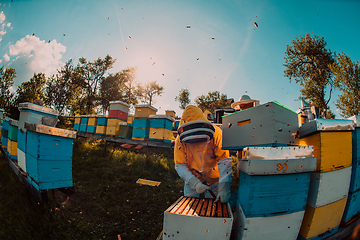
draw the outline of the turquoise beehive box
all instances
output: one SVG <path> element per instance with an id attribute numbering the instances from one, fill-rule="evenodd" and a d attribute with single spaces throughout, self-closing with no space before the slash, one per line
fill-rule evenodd
<path id="1" fill-rule="evenodd" d="M 303 219 L 309 190 L 311 172 L 316 170 L 316 158 L 313 157 L 314 151 L 313 147 L 304 147 L 294 146 L 292 147 L 248 147 L 243 149 L 243 157 L 239 160 L 238 169 L 240 170 L 238 196 L 238 201 L 234 218 L 233 233 L 234 239 L 279 239 L 280 235 L 284 239 L 296 239 Z"/>
<path id="2" fill-rule="evenodd" d="M 69 187 L 73 186 L 72 175 L 72 163 L 73 143 L 73 139 L 76 138 L 76 132 L 68 130 L 51 127 L 39 124 L 29 123 L 25 123 L 25 129 L 27 130 L 26 143 L 27 147 L 26 156 L 26 166 L 28 178 L 35 188 L 39 190 L 43 190 Z"/>

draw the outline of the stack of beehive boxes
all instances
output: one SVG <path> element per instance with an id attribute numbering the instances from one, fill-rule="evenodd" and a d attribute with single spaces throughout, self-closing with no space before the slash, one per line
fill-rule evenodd
<path id="1" fill-rule="evenodd" d="M 8 138 L 9 122 L 9 118 L 5 116 L 3 120 L 2 129 L 1 141 L 2 147 L 6 153 L 8 150 L 7 151 L 8 143 Z"/>
<path id="2" fill-rule="evenodd" d="M 27 102 L 23 103 L 20 103 L 18 108 L 20 112 L 20 115 L 18 125 L 17 152 L 18 160 L 18 164 L 21 169 L 26 172 L 27 165 L 26 156 L 28 148 L 27 143 L 26 145 L 27 139 L 27 130 L 25 127 L 25 122 L 40 124 L 43 122 L 43 118 L 49 117 L 58 118 L 59 112 L 49 108 L 37 105 Z"/>
<path id="3" fill-rule="evenodd" d="M 155 115 L 157 111 L 157 109 L 149 105 L 136 105 L 135 107 L 135 111 L 133 123 L 133 128 L 132 139 L 139 140 L 149 140 L 150 121 L 149 116 L 151 115 Z"/>
<path id="4" fill-rule="evenodd" d="M 108 117 L 106 131 L 106 135 L 117 136 L 118 138 L 119 134 L 120 123 L 126 123 L 128 118 L 129 105 L 128 104 L 121 101 L 111 101 L 109 102 L 110 106 L 109 115 Z"/>
<path id="5" fill-rule="evenodd" d="M 102 115 L 101 116 L 97 116 L 97 121 L 96 130 L 95 134 L 100 135 L 105 135 L 106 133 L 107 120 L 108 120 L 106 116 Z"/>
<path id="6" fill-rule="evenodd" d="M 347 119 L 354 121 L 355 125 L 355 129 L 352 134 L 352 171 L 348 198 L 345 210 L 343 216 L 342 220 L 346 223 L 351 221 L 355 217 L 359 214 L 360 210 L 360 116 L 356 115 L 358 116 L 353 116 Z"/>
<path id="7" fill-rule="evenodd" d="M 81 119 L 81 115 L 76 115 L 74 119 L 74 125 L 73 130 L 75 131 L 79 131 L 80 129 Z"/>
<path id="8" fill-rule="evenodd" d="M 17 146 L 18 128 L 18 121 L 13 119 L 9 119 L 9 123 L 8 138 L 8 145 L 7 151 L 10 158 L 16 162 L 17 162 Z"/>
<path id="9" fill-rule="evenodd" d="M 233 228 L 234 239 L 288 239 L 297 239 L 299 231 L 303 218 L 308 195 L 311 171 L 316 170 L 316 159 L 313 157 L 314 151 L 313 147 L 304 147 L 294 146 L 292 147 L 248 147 L 243 150 L 241 161 L 238 167 L 240 171 L 238 197 L 238 204 L 236 210 Z"/>
<path id="10" fill-rule="evenodd" d="M 313 156 L 313 148 L 296 146 L 297 141 L 295 137 L 298 130 L 298 114 L 277 102 L 273 101 L 252 108 L 226 115 L 222 117 L 223 140 L 222 144 L 223 149 L 234 150 L 239 150 L 240 156 L 237 168 L 240 172 L 236 211 L 234 215 L 233 239 L 297 239 L 303 218 L 309 190 L 311 171 L 316 170 L 316 160 Z"/>
<path id="11" fill-rule="evenodd" d="M 86 130 L 87 133 L 95 134 L 96 133 L 97 117 L 96 115 L 89 115 L 87 116 L 88 118 Z"/>
<path id="12" fill-rule="evenodd" d="M 150 118 L 150 122 L 149 139 L 150 141 L 171 142 L 171 141 L 173 137 L 172 129 L 173 123 L 175 119 L 173 117 L 166 115 L 150 115 L 149 118 Z"/>
<path id="13" fill-rule="evenodd" d="M 84 132 L 84 134 L 87 130 L 88 120 L 88 116 L 86 115 L 81 115 L 80 125 L 79 130 L 79 132 Z"/>
<path id="14" fill-rule="evenodd" d="M 26 169 L 29 180 L 36 189 L 43 190 L 69 187 L 73 186 L 72 177 L 72 163 L 73 143 L 73 139 L 76 138 L 76 132 L 43 125 L 42 124 L 26 122 L 24 126 L 27 132 L 26 145 Z"/>
<path id="15" fill-rule="evenodd" d="M 300 127 L 300 138 L 299 145 L 308 146 L 314 146 L 314 155 L 317 159 L 317 166 L 316 171 L 311 174 L 309 194 L 304 218 L 300 232 L 299 239 L 322 239 L 337 232 L 339 226 L 342 218 L 347 200 L 350 182 L 352 158 L 352 132 L 354 129 L 354 122 L 349 120 L 327 119 L 316 119 L 306 123 Z"/>

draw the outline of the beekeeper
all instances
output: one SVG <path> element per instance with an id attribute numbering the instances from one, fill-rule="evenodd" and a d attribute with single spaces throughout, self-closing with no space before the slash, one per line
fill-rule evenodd
<path id="1" fill-rule="evenodd" d="M 239 111 L 247 109 L 253 107 L 258 106 L 260 101 L 258 100 L 251 99 L 250 96 L 244 94 L 244 95 L 241 96 L 238 102 L 235 102 L 231 104 L 231 108 L 236 109 L 234 110 Z"/>
<path id="2" fill-rule="evenodd" d="M 184 110 L 180 122 L 178 130 L 178 134 L 175 141 L 174 154 L 175 168 L 180 177 L 184 180 L 184 195 L 191 197 L 199 197 L 201 193 L 205 193 L 206 198 L 216 197 L 215 201 L 228 202 L 230 195 L 230 189 L 232 170 L 232 161 L 228 151 L 222 149 L 222 130 L 207 120 L 201 109 L 193 105 L 189 105 Z"/>

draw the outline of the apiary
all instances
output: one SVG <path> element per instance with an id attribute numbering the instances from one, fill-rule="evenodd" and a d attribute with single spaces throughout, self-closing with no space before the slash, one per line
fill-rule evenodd
<path id="1" fill-rule="evenodd" d="M 234 225 L 234 239 L 261 239 L 263 235 L 268 239 L 278 239 L 280 235 L 285 234 L 287 239 L 296 239 L 301 225 L 308 197 L 311 172 L 316 170 L 316 158 L 314 158 L 314 149 L 310 146 L 303 147 L 299 146 L 293 146 L 291 147 L 247 147 L 243 149 L 241 159 L 238 164 L 238 168 L 240 171 L 236 214 L 234 216 L 234 222 L 238 225 Z M 276 221 L 275 228 L 271 227 L 275 220 Z"/>
<path id="2" fill-rule="evenodd" d="M 242 149 L 247 146 L 267 146 L 271 147 L 292 145 L 297 145 L 297 140 L 295 136 L 298 129 L 298 117 L 297 113 L 280 104 L 276 101 L 274 101 L 241 111 L 239 111 L 223 116 L 222 121 L 223 138 L 222 147 L 227 150 L 237 150 Z"/>
<path id="3" fill-rule="evenodd" d="M 149 105 L 135 105 L 135 109 L 134 118 L 147 118 L 151 115 L 155 115 L 157 111 L 157 109 Z"/>
<path id="4" fill-rule="evenodd" d="M 167 115 L 151 115 L 149 116 L 150 120 L 149 139 L 151 141 L 171 142 L 172 138 L 173 138 L 172 127 L 174 120 L 175 119 Z"/>
<path id="5" fill-rule="evenodd" d="M 182 196 L 171 206 L 164 212 L 163 235 L 163 239 L 226 239 L 230 239 L 231 230 L 233 222 L 233 218 L 230 205 L 226 203 L 216 202 L 212 199 L 204 199 Z"/>
<path id="6" fill-rule="evenodd" d="M 27 136 L 26 143 L 27 147 L 26 156 L 26 169 L 29 179 L 36 189 L 41 190 L 69 187 L 73 186 L 72 179 L 72 163 L 73 139 L 76 138 L 76 132 L 68 130 L 51 127 L 39 124 L 29 123 L 25 123 L 25 128 L 27 131 Z"/>

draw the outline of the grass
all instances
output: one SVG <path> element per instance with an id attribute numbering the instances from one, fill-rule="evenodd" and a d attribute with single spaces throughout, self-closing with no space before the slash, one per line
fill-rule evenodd
<path id="1" fill-rule="evenodd" d="M 163 221 L 163 212 L 183 194 L 183 182 L 174 170 L 173 149 L 147 148 L 132 151 L 120 148 L 111 143 L 105 145 L 102 141 L 91 139 L 77 138 L 74 143 L 73 160 L 73 169 L 74 193 L 66 195 L 57 190 L 48 191 L 49 202 L 45 204 L 39 204 L 33 196 L 29 194 L 24 186 L 9 167 L 3 156 L 0 159 L 0 239 L 118 239 L 119 234 L 123 240 L 130 239 L 156 239 L 162 229 Z M 136 183 L 138 178 L 142 178 L 162 182 L 158 187 L 140 185 Z M 236 179 L 231 187 L 236 188 Z"/>

